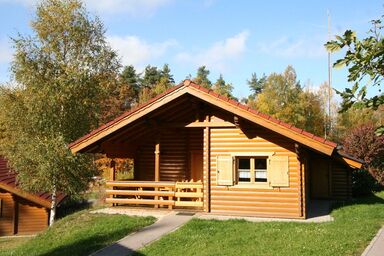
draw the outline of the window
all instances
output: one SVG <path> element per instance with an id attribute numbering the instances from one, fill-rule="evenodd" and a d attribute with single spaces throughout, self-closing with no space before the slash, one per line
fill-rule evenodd
<path id="1" fill-rule="evenodd" d="M 237 169 L 238 181 L 239 183 L 246 182 L 250 183 L 263 182 L 267 182 L 267 157 L 237 157 Z"/>

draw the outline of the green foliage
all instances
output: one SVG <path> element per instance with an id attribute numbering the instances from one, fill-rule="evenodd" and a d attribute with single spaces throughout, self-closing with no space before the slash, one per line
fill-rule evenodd
<path id="1" fill-rule="evenodd" d="M 21 244 L 16 248 L 9 250 L 0 250 L 0 256 L 13 255 L 78 255 L 88 255 L 100 249 L 109 245 L 127 235 L 153 223 L 155 218 L 149 217 L 131 217 L 117 214 L 113 215 L 91 213 L 88 211 L 82 211 L 68 216 L 56 222 L 52 227 L 40 234 Z"/>
<path id="2" fill-rule="evenodd" d="M 368 123 L 373 123 L 377 127 L 383 124 L 384 118 L 384 106 L 381 106 L 376 110 L 365 108 L 361 102 L 360 104 L 356 103 L 350 108 L 344 112 L 338 113 L 336 125 L 331 134 L 331 138 L 335 141 L 341 142 L 348 133 L 355 128 Z"/>
<path id="3" fill-rule="evenodd" d="M 263 113 L 271 115 L 278 119 L 319 135 L 323 135 L 324 119 L 322 111 L 320 98 L 312 92 L 303 90 L 296 78 L 296 71 L 290 66 L 288 66 L 283 74 L 274 73 L 268 76 L 263 83 L 263 88 L 262 92 L 258 94 L 256 99 L 252 100 L 249 100 L 248 104 Z"/>
<path id="4" fill-rule="evenodd" d="M 18 86 L 13 88 L 2 88 L 0 92 L 0 123 L 2 130 L 0 150 L 8 159 L 12 167 L 17 171 L 20 184 L 24 189 L 34 191 L 60 191 L 70 194 L 75 194 L 85 189 L 91 177 L 96 173 L 87 155 L 72 155 L 67 145 L 97 125 L 100 115 L 100 103 L 108 93 L 109 85 L 114 82 L 119 65 L 115 52 L 111 50 L 105 40 L 103 24 L 96 18 L 91 19 L 79 0 L 46 0 L 38 4 L 35 18 L 31 23 L 33 34 L 29 36 L 20 35 L 13 39 L 15 51 L 11 69 L 13 76 Z"/>
<path id="5" fill-rule="evenodd" d="M 206 66 L 202 66 L 198 68 L 197 73 L 195 78 L 193 78 L 193 82 L 194 82 L 199 85 L 205 88 L 210 89 L 211 89 L 212 85 L 211 81 L 208 78 L 208 74 L 209 76 L 210 72 L 207 68 L 206 70 Z"/>
<path id="6" fill-rule="evenodd" d="M 138 103 L 143 103 L 160 94 L 164 92 L 168 89 L 174 86 L 174 79 L 168 64 L 164 64 L 162 71 L 155 67 L 148 65 L 145 69 L 143 78 L 141 80 L 141 84 Z"/>
<path id="7" fill-rule="evenodd" d="M 135 68 L 131 65 L 125 67 L 120 75 L 120 80 L 124 86 L 128 88 L 121 94 L 124 95 L 125 100 L 124 104 L 128 106 L 129 103 L 133 102 L 138 100 L 138 96 L 140 91 L 140 83 L 138 74 L 136 72 Z"/>
<path id="8" fill-rule="evenodd" d="M 350 204 L 344 205 L 332 211 L 334 221 L 322 223 L 268 222 L 250 222 L 243 220 L 235 220 L 221 221 L 193 219 L 182 227 L 141 250 L 142 255 L 186 255 L 303 255 L 360 255 L 383 224 L 384 214 L 384 193 L 382 192 L 373 196 L 356 199 Z"/>
<path id="9" fill-rule="evenodd" d="M 232 84 L 226 83 L 221 73 L 220 75 L 216 82 L 213 84 L 212 89 L 212 90 L 220 95 L 233 99 L 234 99 L 234 96 L 232 94 L 233 88 Z"/>
<path id="10" fill-rule="evenodd" d="M 160 80 L 161 76 L 161 72 L 157 67 L 149 65 L 147 65 L 144 71 L 144 73 L 143 77 L 141 81 L 141 86 L 144 87 L 149 88 L 153 88 Z"/>
<path id="11" fill-rule="evenodd" d="M 338 92 L 341 96 L 343 100 L 341 111 L 345 111 L 358 102 L 362 102 L 368 108 L 376 110 L 379 106 L 384 104 L 384 95 L 381 91 L 381 85 L 384 78 L 384 39 L 381 34 L 382 27 L 382 20 L 373 20 L 372 23 L 373 27 L 369 32 L 367 37 L 363 39 L 358 39 L 355 32 L 348 30 L 341 36 L 336 36 L 336 40 L 329 41 L 325 45 L 326 49 L 332 52 L 338 51 L 344 48 L 347 48 L 345 56 L 334 63 L 334 67 L 339 68 L 344 66 L 348 66 L 348 81 L 355 83 L 351 88 L 347 88 L 342 92 Z M 369 85 L 373 87 L 379 87 L 378 95 L 368 98 L 367 95 L 367 89 Z M 366 80 L 371 83 L 364 84 Z M 382 126 L 380 130 L 384 130 Z"/>
<path id="12" fill-rule="evenodd" d="M 249 100 L 254 100 L 257 96 L 259 94 L 263 91 L 264 86 L 267 79 L 267 77 L 264 73 L 263 76 L 261 78 L 257 78 L 257 77 L 256 73 L 252 73 L 251 78 L 250 80 L 247 80 L 247 84 L 248 84 L 250 89 L 252 93 L 249 98 L 251 99 Z"/>

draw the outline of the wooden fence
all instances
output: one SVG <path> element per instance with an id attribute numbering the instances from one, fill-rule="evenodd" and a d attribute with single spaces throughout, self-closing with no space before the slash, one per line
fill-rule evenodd
<path id="1" fill-rule="evenodd" d="M 115 205 L 120 204 L 143 205 L 154 205 L 155 207 L 166 206 L 170 209 L 174 207 L 203 207 L 203 185 L 201 181 L 192 181 L 172 182 L 162 181 L 158 182 L 152 181 L 108 181 L 106 184 L 107 188 L 106 193 L 107 195 L 106 202 Z"/>

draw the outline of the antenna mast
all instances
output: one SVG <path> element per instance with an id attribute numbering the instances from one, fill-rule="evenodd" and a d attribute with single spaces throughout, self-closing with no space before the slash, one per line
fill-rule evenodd
<path id="1" fill-rule="evenodd" d="M 328 51 L 328 85 L 326 95 L 327 93 L 327 103 L 326 101 L 327 108 L 326 112 L 327 110 L 325 121 L 325 140 L 327 137 L 327 132 L 329 136 L 329 133 L 331 129 L 331 92 L 332 74 L 331 57 L 331 53 L 332 52 Z M 329 10 L 327 10 L 328 22 L 328 41 L 332 40 L 331 39 L 331 19 Z"/>

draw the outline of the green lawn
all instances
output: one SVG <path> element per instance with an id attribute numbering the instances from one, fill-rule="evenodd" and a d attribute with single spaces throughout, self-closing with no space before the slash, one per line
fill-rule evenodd
<path id="1" fill-rule="evenodd" d="M 0 255 L 21 255 L 68 255 L 72 256 L 81 255 L 88 255 L 93 252 L 108 245 L 132 232 L 136 231 L 143 227 L 153 223 L 155 219 L 151 217 L 132 217 L 121 215 L 93 214 L 86 210 L 68 216 L 56 222 L 53 227 L 33 238 L 27 239 L 24 241 L 15 240 L 11 241 L 8 239 L 4 241 L 0 240 Z M 16 240 L 21 238 L 12 238 Z"/>
<path id="2" fill-rule="evenodd" d="M 254 223 L 241 220 L 217 221 L 194 219 L 178 230 L 159 240 L 140 251 L 141 255 L 181 255 L 185 256 L 190 255 L 360 255 L 369 242 L 375 235 L 380 227 L 384 224 L 384 191 L 373 196 L 353 201 L 350 205 L 342 206 L 333 210 L 332 215 L 336 221 L 325 223 L 296 223 L 276 222 Z"/>

